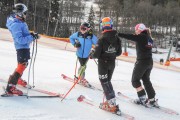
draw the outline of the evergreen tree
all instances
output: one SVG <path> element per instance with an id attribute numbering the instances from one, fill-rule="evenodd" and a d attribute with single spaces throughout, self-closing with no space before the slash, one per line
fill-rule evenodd
<path id="1" fill-rule="evenodd" d="M 88 19 L 89 24 L 90 22 L 91 28 L 94 32 L 95 28 L 95 22 L 94 24 L 95 19 L 95 15 L 94 10 L 92 4 L 90 10 L 90 11 Z"/>
<path id="2" fill-rule="evenodd" d="M 64 18 L 61 28 L 62 27 L 61 31 L 62 29 L 61 37 L 66 37 L 67 39 L 70 35 L 71 34 L 69 25 L 68 24 L 67 19 Z"/>

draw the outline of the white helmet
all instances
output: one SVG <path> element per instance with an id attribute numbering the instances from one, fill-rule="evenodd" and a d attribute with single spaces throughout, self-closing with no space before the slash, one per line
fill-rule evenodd
<path id="1" fill-rule="evenodd" d="M 17 3 L 19 4 L 15 4 L 14 7 L 13 12 L 18 16 L 22 18 L 23 18 L 23 15 L 26 15 L 26 11 L 28 10 L 26 6 L 27 5 L 25 5 L 21 3 Z"/>

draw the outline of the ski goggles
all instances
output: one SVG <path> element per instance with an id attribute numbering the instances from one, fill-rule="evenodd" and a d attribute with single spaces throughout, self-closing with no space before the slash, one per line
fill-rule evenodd
<path id="1" fill-rule="evenodd" d="M 83 31 L 85 31 L 89 28 L 82 26 L 80 26 L 80 29 Z"/>

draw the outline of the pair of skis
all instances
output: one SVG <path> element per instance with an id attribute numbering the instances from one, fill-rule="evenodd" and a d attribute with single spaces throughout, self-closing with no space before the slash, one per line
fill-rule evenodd
<path id="1" fill-rule="evenodd" d="M 91 100 L 86 98 L 85 96 L 81 95 L 77 98 L 78 103 L 79 102 L 84 103 L 94 107 L 99 108 L 105 111 L 106 111 L 111 113 L 113 113 L 101 107 L 101 105 L 98 105 L 100 104 L 94 102 L 94 101 Z M 112 114 L 115 114 L 122 117 L 127 120 L 134 120 L 134 117 L 128 114 L 124 113 L 119 110 L 114 113 Z M 68 81 L 74 83 L 74 79 L 63 74 L 61 74 L 61 76 L 63 79 Z M 90 84 L 91 85 L 85 86 L 81 84 L 78 85 L 80 85 L 87 88 L 94 90 L 97 90 L 102 92 L 102 90 L 98 88 L 97 88 Z"/>
<path id="2" fill-rule="evenodd" d="M 174 115 L 179 115 L 179 113 L 169 108 L 164 107 L 160 106 L 161 107 L 153 107 L 153 108 L 161 111 L 167 114 Z M 132 101 L 134 101 L 134 99 L 129 97 L 130 96 L 127 96 L 124 94 L 120 92 L 118 92 L 116 96 L 117 99 L 122 100 L 122 99 L 127 101 L 133 104 L 136 104 Z M 81 95 L 78 99 L 82 97 L 83 98 L 82 101 L 78 101 L 81 102 L 82 102 L 92 106 L 96 106 L 96 107 L 98 106 L 97 103 L 95 103 L 92 101 L 88 99 Z M 74 82 L 74 79 L 67 76 L 63 74 L 61 76 L 64 78 L 62 79 L 72 82 Z M 124 113 L 121 115 L 123 116 L 128 119 L 130 120 L 135 118 L 134 117 Z M 95 87 L 91 85 L 93 87 L 90 87 L 90 89 L 102 91 L 102 90 Z"/>
<path id="3" fill-rule="evenodd" d="M 89 99 L 82 95 L 80 95 L 77 99 L 77 101 L 88 105 L 96 108 L 99 108 L 103 110 L 114 114 L 122 117 L 123 118 L 127 120 L 134 120 L 134 117 L 130 115 L 120 111 L 121 110 L 118 110 L 114 113 L 115 112 L 111 112 L 106 109 L 102 108 L 101 105 L 100 105 L 97 103 Z"/>
<path id="4" fill-rule="evenodd" d="M 169 108 L 163 107 L 162 106 L 156 107 L 149 107 L 145 106 L 143 107 L 156 109 L 168 114 L 173 115 L 179 115 L 179 113 Z M 122 99 L 127 101 L 133 104 L 137 104 L 134 102 L 134 99 L 128 96 L 127 96 L 124 94 L 120 92 L 117 92 L 116 98 L 120 100 L 122 100 Z M 139 105 L 138 103 L 137 105 Z M 141 106 L 143 106 L 142 104 Z"/>

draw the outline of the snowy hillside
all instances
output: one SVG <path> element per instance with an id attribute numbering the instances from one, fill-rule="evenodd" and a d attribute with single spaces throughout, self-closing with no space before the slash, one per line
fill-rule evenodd
<path id="1" fill-rule="evenodd" d="M 92 106 L 85 104 L 77 102 L 77 98 L 79 95 L 83 95 L 99 104 L 103 99 L 103 93 L 100 91 L 90 89 L 77 85 L 63 102 L 61 102 L 61 98 L 31 98 L 27 99 L 26 97 L 0 97 L 0 120 L 124 120 L 124 118 L 107 112 Z M 62 73 L 67 75 L 73 77 L 75 69 L 76 57 L 75 53 L 68 51 L 62 50 L 60 45 L 58 50 L 47 44 L 42 44 L 41 41 L 46 41 L 46 39 L 42 37 L 40 41 L 38 42 L 37 55 L 35 66 L 35 88 L 37 88 L 53 92 L 64 94 L 68 91 L 73 84 L 63 79 L 61 76 Z M 180 94 L 180 73 L 171 71 L 154 68 L 151 74 L 151 79 L 156 91 L 159 101 L 159 105 L 173 109 L 180 113 Z M 7 80 L 9 76 L 14 70 L 17 64 L 16 61 L 16 54 L 13 43 L 11 39 L 10 34 L 5 32 L 1 29 L 0 40 L 0 79 Z M 150 109 L 135 105 L 132 104 L 122 99 L 121 100 L 117 99 L 117 103 L 119 104 L 121 111 L 122 111 L 135 117 L 135 120 L 180 120 L 180 115 L 170 115 L 156 109 Z M 134 65 L 134 63 L 130 63 L 122 61 L 117 61 L 116 68 L 113 75 L 112 79 L 112 83 L 116 92 L 120 91 L 126 95 L 135 98 L 137 97 L 136 93 L 131 84 L 131 76 Z M 93 59 L 88 62 L 86 73 L 86 78 L 90 83 L 98 88 L 102 89 L 98 77 L 97 70 L 97 66 Z M 29 91 L 29 95 L 42 95 L 44 94 L 30 90 Z M 0 93 L 4 93 L 3 92 L 2 86 L 6 86 L 6 84 L 0 80 Z M 23 76 L 24 79 L 28 80 L 28 67 Z M 28 91 L 24 88 L 21 88 L 25 93 Z M 30 83 L 32 84 L 32 77 L 31 75 Z"/>

